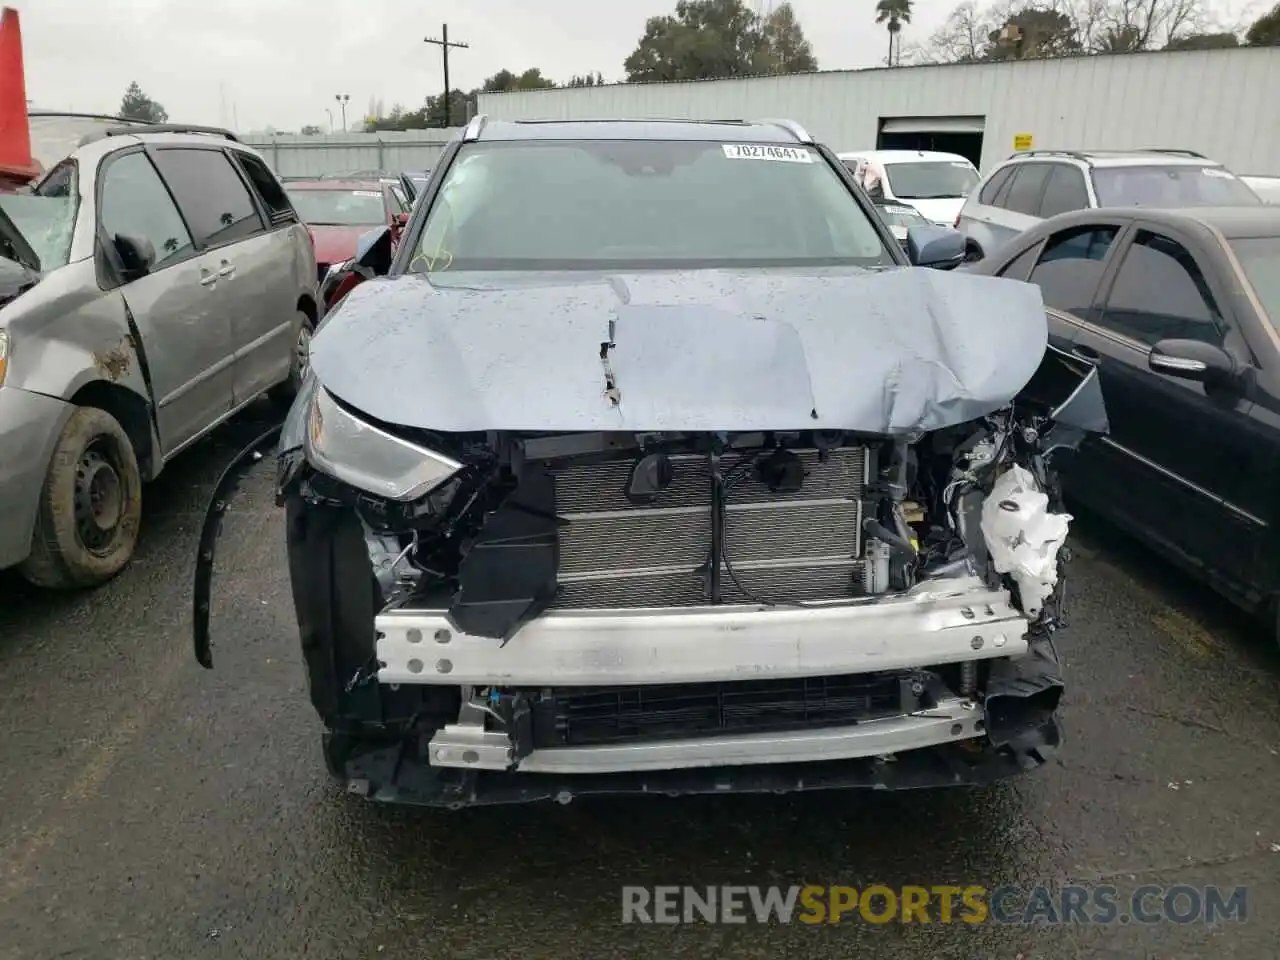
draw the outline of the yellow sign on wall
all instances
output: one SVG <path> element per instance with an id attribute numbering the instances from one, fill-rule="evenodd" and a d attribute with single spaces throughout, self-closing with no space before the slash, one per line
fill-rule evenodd
<path id="1" fill-rule="evenodd" d="M 1024 151 L 1032 149 L 1033 141 L 1032 135 L 1028 133 L 1020 133 L 1014 135 L 1013 146 L 1015 151 Z"/>

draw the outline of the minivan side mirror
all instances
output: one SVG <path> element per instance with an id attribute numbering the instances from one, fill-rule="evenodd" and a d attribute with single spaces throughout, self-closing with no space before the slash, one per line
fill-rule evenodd
<path id="1" fill-rule="evenodd" d="M 1182 339 L 1167 339 L 1157 342 L 1151 349 L 1148 359 L 1148 367 L 1154 372 L 1182 379 L 1204 383 L 1219 383 L 1234 380 L 1240 372 L 1238 363 L 1221 347 L 1196 340 Z"/>
<path id="2" fill-rule="evenodd" d="M 128 234 L 116 234 L 112 240 L 119 258 L 123 281 L 128 282 L 146 275 L 156 262 L 156 253 L 153 244 L 145 237 Z"/>
<path id="3" fill-rule="evenodd" d="M 949 227 L 930 225 L 908 227 L 906 242 L 909 261 L 914 266 L 928 267 L 938 269 L 952 269 L 963 261 L 965 249 L 964 235 L 959 231 Z"/>

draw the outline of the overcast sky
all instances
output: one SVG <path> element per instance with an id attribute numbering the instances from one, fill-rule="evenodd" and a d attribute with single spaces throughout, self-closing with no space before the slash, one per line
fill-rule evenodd
<path id="1" fill-rule="evenodd" d="M 439 49 L 422 42 L 448 21 L 452 38 L 472 45 L 451 55 L 451 86 L 469 90 L 500 69 L 536 68 L 561 83 L 576 73 L 599 71 L 610 81 L 623 80 L 622 62 L 636 45 L 648 17 L 673 11 L 673 0 L 349 0 L 7 0 L 20 8 L 24 38 L 28 98 L 41 108 L 116 114 L 126 86 L 135 79 L 147 94 L 164 105 L 172 119 L 258 130 L 270 126 L 284 130 L 329 123 L 328 107 L 340 124 L 334 94 L 349 93 L 348 123 L 358 123 L 372 100 L 415 108 L 443 86 Z M 888 48 L 885 30 L 874 23 L 874 0 L 793 0 L 793 6 L 823 70 L 883 65 Z M 904 33 L 904 48 L 925 41 L 960 0 L 915 0 L 913 22 Z M 1270 5 L 1271 0 L 1209 0 L 1219 19 L 1227 22 Z"/>
<path id="2" fill-rule="evenodd" d="M 296 129 L 305 124 L 327 125 L 336 92 L 349 93 L 348 123 L 363 115 L 371 98 L 414 107 L 443 87 L 439 49 L 422 43 L 425 36 L 439 36 L 441 22 L 448 22 L 452 38 L 472 45 L 451 55 L 451 85 L 469 90 L 500 69 L 538 68 L 561 83 L 577 72 L 600 71 L 607 80 L 623 80 L 622 63 L 642 34 L 647 17 L 673 11 L 676 0 L 394 0 L 8 0 L 20 9 L 24 39 L 28 96 L 39 108 L 116 113 L 127 84 L 134 79 L 177 120 L 253 128 Z M 887 52 L 886 33 L 874 23 L 874 0 L 792 0 L 822 69 L 882 65 Z M 906 37 L 926 38 L 955 4 L 952 0 L 916 0 L 915 21 Z"/>

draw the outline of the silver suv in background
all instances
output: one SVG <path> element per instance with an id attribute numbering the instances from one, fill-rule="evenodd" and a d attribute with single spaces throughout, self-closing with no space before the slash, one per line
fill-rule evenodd
<path id="1" fill-rule="evenodd" d="M 0 450 L 0 568 L 16 566 L 36 585 L 65 588 L 89 586 L 114 577 L 131 559 L 139 531 L 142 483 L 158 475 L 168 460 L 265 392 L 291 398 L 307 369 L 310 336 L 317 319 L 314 244 L 264 160 L 225 130 L 153 125 L 96 129 L 28 193 L 0 196 Z"/>
<path id="2" fill-rule="evenodd" d="M 1132 151 L 1090 151 L 1034 150 L 1017 153 L 989 172 L 965 202 L 954 225 L 966 234 L 966 260 L 974 261 L 990 255 L 1014 237 L 1051 216 L 1075 210 L 1102 207 L 1182 208 L 1186 207 L 1256 205 L 1262 202 L 1254 191 L 1224 165 L 1188 150 L 1152 150 Z"/>

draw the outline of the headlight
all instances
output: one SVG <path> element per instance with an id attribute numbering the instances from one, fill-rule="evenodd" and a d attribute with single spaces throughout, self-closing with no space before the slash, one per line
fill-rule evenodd
<path id="1" fill-rule="evenodd" d="M 9 337 L 6 330 L 0 328 L 0 385 L 3 385 L 9 356 Z"/>
<path id="2" fill-rule="evenodd" d="M 413 501 L 443 485 L 463 467 L 459 462 L 397 437 L 359 419 L 343 410 L 323 388 L 318 388 L 312 402 L 305 439 L 305 453 L 314 467 L 356 488 L 396 501 Z"/>

